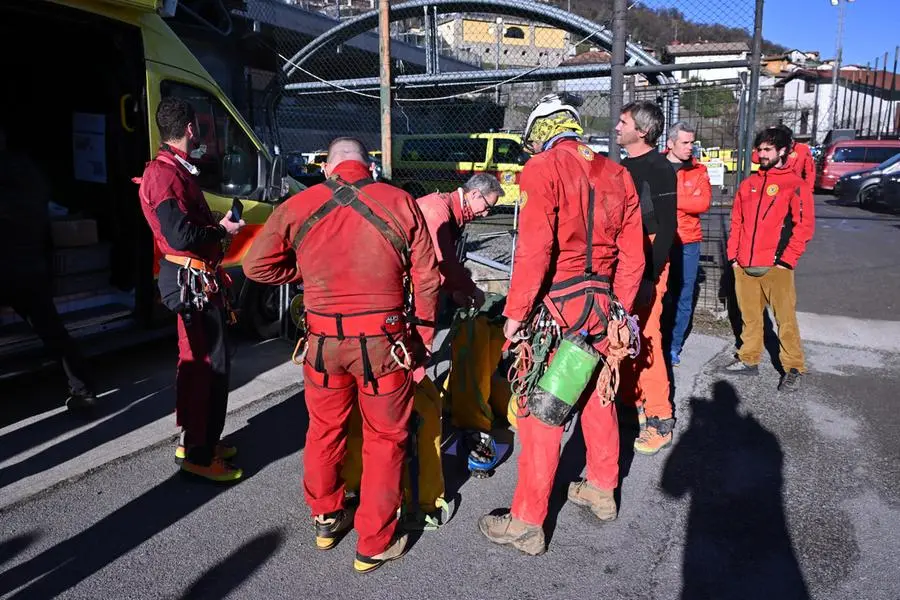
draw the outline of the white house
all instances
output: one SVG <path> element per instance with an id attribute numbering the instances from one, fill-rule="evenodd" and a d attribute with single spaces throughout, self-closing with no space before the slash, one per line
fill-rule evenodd
<path id="1" fill-rule="evenodd" d="M 721 62 L 748 60 L 750 49 L 746 42 L 704 42 L 702 43 L 679 43 L 668 45 L 665 50 L 666 62 L 680 64 Z M 738 78 L 740 73 L 749 71 L 747 67 L 728 67 L 698 70 L 692 70 L 687 68 L 673 73 L 678 81 L 689 81 L 693 79 L 712 81 Z"/>
<path id="2" fill-rule="evenodd" d="M 895 134 L 900 130 L 900 80 L 894 85 L 892 73 L 885 71 L 872 71 L 853 66 L 848 66 L 841 69 L 836 99 L 838 128 L 855 129 L 860 136 L 871 136 Z M 814 143 L 821 143 L 832 128 L 832 111 L 833 73 L 830 65 L 814 69 L 799 69 L 781 80 L 776 86 L 783 88 L 784 122 L 800 137 L 815 136 Z"/>

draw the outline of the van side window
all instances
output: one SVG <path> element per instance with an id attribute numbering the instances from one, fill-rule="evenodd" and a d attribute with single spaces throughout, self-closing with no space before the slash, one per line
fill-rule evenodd
<path id="1" fill-rule="evenodd" d="M 423 162 L 472 162 L 478 163 L 486 161 L 487 146 L 488 140 L 475 138 L 423 139 L 408 139 L 404 141 L 400 157 L 400 161 Z"/>
<path id="2" fill-rule="evenodd" d="M 199 148 L 191 152 L 192 161 L 199 169 L 198 183 L 204 191 L 227 196 L 247 196 L 258 188 L 258 169 L 257 148 L 217 98 L 206 91 L 187 84 L 165 81 L 160 84 L 162 97 L 176 96 L 189 101 L 196 112 Z"/>
<path id="3" fill-rule="evenodd" d="M 509 139 L 503 139 L 499 138 L 494 140 L 493 159 L 493 163 L 506 164 L 515 164 L 522 153 L 522 149 L 520 145 L 513 140 Z"/>
<path id="4" fill-rule="evenodd" d="M 836 150 L 833 155 L 833 162 L 839 163 L 842 162 L 856 162 L 860 163 L 865 162 L 865 155 L 866 151 L 865 147 L 848 147 L 841 147 Z"/>

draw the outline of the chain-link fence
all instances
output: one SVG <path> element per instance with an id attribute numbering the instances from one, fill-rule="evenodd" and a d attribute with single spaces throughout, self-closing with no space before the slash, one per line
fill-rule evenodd
<path id="1" fill-rule="evenodd" d="M 567 92 L 580 98 L 587 143 L 597 152 L 608 153 L 613 122 L 610 113 L 610 85 L 613 0 L 558 0 L 541 3 L 475 0 L 468 2 L 392 3 L 391 43 L 392 99 L 390 116 L 392 139 L 392 181 L 417 196 L 436 190 L 452 191 L 476 171 L 494 172 L 506 190 L 503 204 L 512 205 L 518 200 L 518 177 L 524 163 L 521 138 L 527 116 L 540 97 L 551 92 Z M 624 101 L 650 100 L 661 104 L 669 121 L 686 120 L 696 131 L 696 157 L 709 165 L 714 176 L 714 211 L 726 212 L 736 184 L 740 148 L 745 144 L 749 72 L 756 0 L 643 0 L 628 3 Z M 344 135 L 357 137 L 368 145 L 375 160 L 380 160 L 382 116 L 380 106 L 377 0 L 306 0 L 288 2 L 268 1 L 271 17 L 284 24 L 287 10 L 300 22 L 316 22 L 315 27 L 276 27 L 269 38 L 280 69 L 264 95 L 271 112 L 268 125 L 294 173 L 311 183 L 322 177 L 320 169 L 329 140 Z M 704 276 L 699 305 L 717 311 L 722 309 L 720 277 L 725 234 L 718 217 L 705 219 Z M 468 249 L 492 261 L 511 262 L 510 218 L 472 233 Z M 767 122 L 774 116 L 760 102 L 758 122 Z"/>

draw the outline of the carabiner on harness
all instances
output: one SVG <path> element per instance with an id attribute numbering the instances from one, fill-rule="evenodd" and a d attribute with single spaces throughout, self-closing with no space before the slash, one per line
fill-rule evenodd
<path id="1" fill-rule="evenodd" d="M 302 335 L 298 340 L 292 355 L 292 362 L 298 366 L 302 366 L 309 349 L 308 337 Z"/>
<path id="2" fill-rule="evenodd" d="M 391 356 L 397 365 L 407 370 L 411 370 L 412 366 L 412 359 L 405 345 L 402 340 L 395 340 L 391 347 Z"/>

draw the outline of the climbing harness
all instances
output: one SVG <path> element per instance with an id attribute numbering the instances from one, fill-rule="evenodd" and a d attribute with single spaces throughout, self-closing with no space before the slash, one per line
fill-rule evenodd
<path id="1" fill-rule="evenodd" d="M 331 195 L 310 215 L 297 232 L 292 241 L 293 251 L 298 252 L 305 237 L 314 227 L 333 211 L 344 208 L 351 209 L 373 226 L 398 253 L 406 273 L 403 280 L 404 294 L 404 306 L 395 310 L 351 314 L 329 313 L 318 313 L 305 308 L 296 295 L 291 301 L 291 316 L 300 331 L 300 335 L 292 355 L 292 361 L 301 366 L 308 353 L 310 334 L 317 338 L 316 357 L 312 367 L 323 374 L 325 370 L 323 352 L 324 340 L 330 338 L 342 340 L 352 337 L 358 339 L 361 347 L 364 381 L 364 385 L 370 385 L 377 394 L 377 384 L 367 350 L 367 339 L 374 337 L 386 337 L 390 344 L 390 355 L 397 365 L 406 370 L 412 370 L 413 358 L 405 342 L 409 327 L 415 324 L 412 286 L 409 274 L 411 249 L 402 234 L 402 228 L 393 215 L 376 199 L 365 193 L 364 187 L 375 182 L 371 179 L 364 179 L 351 184 L 334 175 L 322 183 L 331 190 Z M 377 204 L 393 223 L 393 227 L 385 220 L 374 213 L 367 202 Z"/>
<path id="2" fill-rule="evenodd" d="M 587 386 L 598 365 L 602 365 L 596 384 L 596 391 L 604 407 L 613 401 L 619 385 L 619 365 L 625 357 L 635 358 L 640 352 L 638 319 L 628 313 L 612 292 L 611 278 L 595 273 L 593 265 L 593 230 L 595 210 L 595 189 L 592 185 L 589 189 L 587 208 L 585 263 L 583 274 L 552 285 L 532 321 L 532 326 L 525 339 L 518 342 L 514 352 L 515 358 L 507 375 L 516 398 L 516 418 L 532 414 L 551 425 L 560 425 L 567 419 L 577 399 Z M 584 303 L 581 313 L 571 324 L 561 314 L 565 303 L 581 298 Z M 599 355 L 590 345 L 606 339 L 610 348 L 606 356 Z M 596 316 L 602 328 L 599 332 L 588 332 L 587 324 L 592 315 Z M 576 149 L 563 148 L 583 160 L 583 155 Z M 609 307 L 605 310 L 601 299 L 605 296 Z M 551 357 L 555 368 L 550 373 Z M 590 178 L 590 166 L 585 174 Z"/>
<path id="3" fill-rule="evenodd" d="M 176 279 L 179 290 L 179 301 L 182 307 L 182 313 L 187 318 L 191 311 L 203 311 L 210 303 L 216 294 L 220 294 L 226 312 L 228 325 L 234 325 L 237 321 L 236 315 L 220 283 L 220 276 L 228 282 L 227 273 L 220 274 L 221 269 L 211 266 L 204 261 L 195 258 L 171 255 L 164 255 L 165 260 L 177 265 Z"/>

